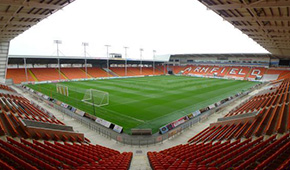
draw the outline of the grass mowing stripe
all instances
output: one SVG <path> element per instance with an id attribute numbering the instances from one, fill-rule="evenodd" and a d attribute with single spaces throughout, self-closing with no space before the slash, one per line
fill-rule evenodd
<path id="1" fill-rule="evenodd" d="M 152 128 L 155 133 L 158 129 L 158 128 L 167 123 L 187 114 L 188 113 L 209 105 L 243 90 L 245 90 L 257 83 L 255 82 L 239 81 L 218 79 L 198 78 L 194 77 L 172 76 L 156 76 L 152 77 L 117 79 L 86 81 L 72 82 L 66 82 L 60 83 L 69 87 L 69 98 L 56 93 L 56 84 L 28 85 L 33 89 L 38 90 L 47 95 L 60 100 L 68 104 L 76 107 L 86 112 L 93 114 L 93 108 L 91 105 L 81 102 L 87 89 L 95 89 L 108 92 L 110 95 L 110 104 L 96 109 L 96 116 L 100 117 L 117 124 L 123 126 L 126 133 L 129 133 L 131 128 L 139 127 L 144 128 Z"/>

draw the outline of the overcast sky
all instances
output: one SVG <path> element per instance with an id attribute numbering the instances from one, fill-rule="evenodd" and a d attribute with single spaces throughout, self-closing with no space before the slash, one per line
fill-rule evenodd
<path id="1" fill-rule="evenodd" d="M 56 55 L 56 46 L 52 41 L 58 39 L 63 41 L 60 47 L 61 55 L 68 56 L 84 56 L 82 42 L 89 42 L 87 49 L 88 55 L 92 57 L 106 57 L 106 49 L 104 45 L 108 44 L 111 45 L 109 52 L 120 53 L 124 54 L 124 46 L 128 46 L 128 58 L 140 58 L 139 48 L 143 48 L 143 58 L 151 59 L 153 55 L 153 50 L 157 51 L 156 55 L 167 54 L 204 53 L 266 53 L 267 51 L 230 24 L 213 12 L 206 9 L 206 7 L 196 0 L 74 0 L 76 1 L 46 19 L 11 41 L 9 55 Z"/>

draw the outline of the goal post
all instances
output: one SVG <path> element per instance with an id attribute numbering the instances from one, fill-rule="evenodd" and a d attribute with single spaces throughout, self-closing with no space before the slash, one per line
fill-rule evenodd
<path id="1" fill-rule="evenodd" d="M 68 87 L 64 85 L 60 84 L 56 84 L 56 89 L 57 93 L 67 96 L 69 96 L 69 94 Z"/>
<path id="2" fill-rule="evenodd" d="M 107 105 L 109 105 L 109 93 L 104 91 L 93 89 L 89 89 L 87 90 L 86 91 L 84 97 L 82 101 L 88 104 L 99 107 Z"/>

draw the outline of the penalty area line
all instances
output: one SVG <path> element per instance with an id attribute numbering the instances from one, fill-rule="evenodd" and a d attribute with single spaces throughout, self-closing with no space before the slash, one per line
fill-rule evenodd
<path id="1" fill-rule="evenodd" d="M 119 116 L 128 118 L 139 122 L 145 123 L 145 121 L 143 120 L 138 119 L 127 115 L 121 114 L 118 112 L 104 108 L 100 107 L 97 108 L 101 109 L 100 108 L 109 112 L 113 112 L 115 114 L 119 115 Z"/>

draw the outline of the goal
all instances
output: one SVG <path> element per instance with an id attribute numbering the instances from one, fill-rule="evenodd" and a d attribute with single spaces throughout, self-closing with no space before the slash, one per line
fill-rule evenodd
<path id="1" fill-rule="evenodd" d="M 82 101 L 91 105 L 98 106 L 96 107 L 104 106 L 109 104 L 109 93 L 107 92 L 102 91 L 94 89 L 89 89 L 87 90 L 86 91 L 84 97 Z"/>
<path id="2" fill-rule="evenodd" d="M 57 93 L 67 96 L 69 96 L 69 94 L 68 87 L 60 84 L 56 84 L 56 89 Z"/>

